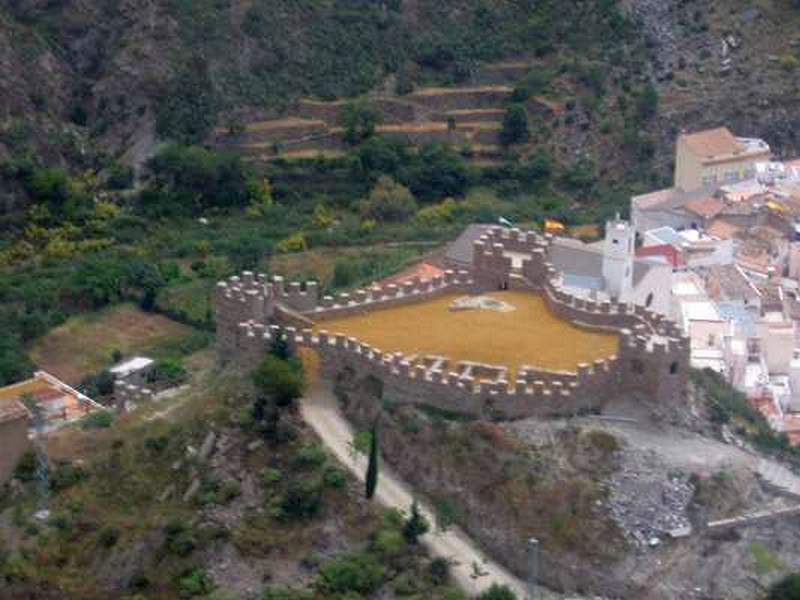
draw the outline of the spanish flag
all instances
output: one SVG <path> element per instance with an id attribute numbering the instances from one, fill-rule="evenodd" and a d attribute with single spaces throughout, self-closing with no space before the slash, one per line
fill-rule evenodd
<path id="1" fill-rule="evenodd" d="M 556 234 L 562 234 L 567 230 L 564 224 L 556 220 L 552 219 L 545 219 L 544 225 L 544 229 L 545 233 Z"/>

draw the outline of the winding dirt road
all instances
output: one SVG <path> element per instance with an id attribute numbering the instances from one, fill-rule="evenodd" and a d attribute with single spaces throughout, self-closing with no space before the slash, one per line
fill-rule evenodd
<path id="1" fill-rule="evenodd" d="M 528 598 L 525 584 L 498 564 L 487 558 L 471 540 L 459 528 L 451 527 L 446 532 L 432 531 L 420 539 L 432 556 L 443 556 L 451 561 L 451 577 L 467 594 L 476 595 L 490 587 L 492 583 L 504 584 L 513 590 L 519 600 Z M 359 480 L 363 481 L 366 470 L 367 458 L 361 455 L 354 455 L 351 446 L 354 432 L 338 408 L 337 402 L 331 391 L 318 382 L 301 402 L 301 411 L 305 420 L 316 432 L 327 447 Z M 386 507 L 408 511 L 414 497 L 411 488 L 391 472 L 387 465 L 382 464 L 375 498 Z M 553 600 L 562 597 L 540 587 L 537 600 Z M 420 508 L 431 524 L 435 522 L 432 512 L 428 506 L 420 502 Z"/>

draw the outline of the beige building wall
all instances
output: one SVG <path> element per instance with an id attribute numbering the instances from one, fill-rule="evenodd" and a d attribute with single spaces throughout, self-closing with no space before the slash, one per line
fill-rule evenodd
<path id="1" fill-rule="evenodd" d="M 736 149 L 736 143 L 730 133 L 724 130 L 730 145 L 735 146 L 724 151 L 719 148 L 719 153 L 699 155 L 691 148 L 687 138 L 714 134 L 714 130 L 687 135 L 679 135 L 676 146 L 674 186 L 688 192 L 713 185 L 724 185 L 754 177 L 756 163 L 772 159 L 769 148 L 750 148 L 740 143 Z M 737 157 L 731 155 L 740 153 Z"/>
<path id="2" fill-rule="evenodd" d="M 680 135 L 677 140 L 675 170 L 674 181 L 674 187 L 689 191 L 697 189 L 701 186 L 703 171 L 701 160 L 693 154 L 685 141 L 684 136 Z"/>
<path id="3" fill-rule="evenodd" d="M 28 436 L 28 419 L 23 417 L 3 422 L 0 422 L 0 485 L 4 484 L 10 479 L 13 474 L 17 464 L 20 459 L 30 447 L 30 442 Z"/>
<path id="4" fill-rule="evenodd" d="M 788 261 L 789 265 L 789 277 L 797 281 L 800 281 L 800 242 L 791 242 L 789 249 L 789 257 Z"/>

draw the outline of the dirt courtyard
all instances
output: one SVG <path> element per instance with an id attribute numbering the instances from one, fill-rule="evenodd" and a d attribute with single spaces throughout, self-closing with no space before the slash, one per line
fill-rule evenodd
<path id="1" fill-rule="evenodd" d="M 511 305 L 516 309 L 512 311 L 478 310 L 449 311 L 450 304 L 464 294 L 452 294 L 409 305 L 317 322 L 315 331 L 326 330 L 332 334 L 339 333 L 354 337 L 386 352 L 402 352 L 407 355 L 416 354 L 442 355 L 455 362 L 463 360 L 508 366 L 514 374 L 520 365 L 532 365 L 553 370 L 575 371 L 577 364 L 616 354 L 618 336 L 577 327 L 558 318 L 550 312 L 541 296 L 526 292 L 507 291 L 491 293 L 491 297 Z"/>

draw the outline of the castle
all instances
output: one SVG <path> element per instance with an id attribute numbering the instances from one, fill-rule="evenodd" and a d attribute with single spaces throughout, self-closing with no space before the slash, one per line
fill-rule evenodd
<path id="1" fill-rule="evenodd" d="M 689 343 L 676 324 L 644 306 L 613 300 L 594 300 L 574 295 L 557 270 L 547 261 L 552 238 L 531 232 L 493 227 L 473 244 L 471 267 L 427 280 L 416 278 L 402 283 L 320 298 L 316 282 L 285 284 L 280 276 L 272 279 L 249 272 L 218 283 L 216 292 L 217 350 L 220 363 L 233 362 L 246 371 L 254 369 L 263 359 L 274 336 L 285 335 L 292 348 L 311 348 L 319 354 L 322 377 L 332 384 L 396 402 L 422 404 L 479 417 L 504 419 L 531 416 L 567 416 L 589 411 L 601 411 L 610 402 L 623 396 L 647 404 L 679 403 L 686 387 L 689 369 Z M 483 294 L 499 290 L 521 290 L 541 295 L 550 311 L 564 321 L 585 328 L 618 334 L 618 348 L 614 356 L 575 365 L 574 370 L 554 371 L 527 364 L 516 371 L 514 381 L 506 380 L 509 370 L 500 365 L 459 364 L 442 357 L 421 357 L 385 352 L 357 339 L 323 329 L 326 320 L 416 303 L 447 294 Z M 609 278 L 618 281 L 625 278 L 625 266 L 609 264 Z"/>

